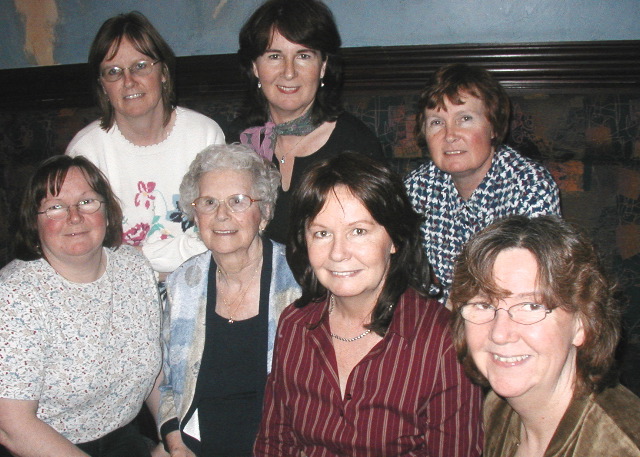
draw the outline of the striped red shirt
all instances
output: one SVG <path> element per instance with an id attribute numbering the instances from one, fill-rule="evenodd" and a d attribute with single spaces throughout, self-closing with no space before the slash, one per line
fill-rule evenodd
<path id="1" fill-rule="evenodd" d="M 267 382 L 263 418 L 254 449 L 255 456 L 305 456 L 312 457 L 347 456 L 351 457 L 418 456 L 447 457 L 472 457 L 481 455 L 483 435 L 481 420 L 482 393 L 479 388 L 471 384 L 457 361 L 448 326 L 449 312 L 435 301 L 424 299 L 409 288 L 400 299 L 387 334 L 354 368 L 349 378 L 343 400 L 340 392 L 337 365 L 327 319 L 311 331 L 308 324 L 319 321 L 328 303 L 312 303 L 301 309 L 290 306 L 282 313 L 277 336 L 273 368 Z"/>

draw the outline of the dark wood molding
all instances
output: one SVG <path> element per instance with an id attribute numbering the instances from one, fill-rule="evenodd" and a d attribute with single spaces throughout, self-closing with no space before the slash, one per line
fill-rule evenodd
<path id="1" fill-rule="evenodd" d="M 345 90 L 351 92 L 369 91 L 386 92 L 414 92 L 420 89 L 431 72 L 443 64 L 458 62 L 481 65 L 490 70 L 505 86 L 509 92 L 575 93 L 596 92 L 640 92 L 640 40 L 628 41 L 498 44 L 480 44 L 344 48 L 343 53 L 345 64 Z M 94 106 L 86 63 L 69 65 L 0 70 L 0 109 L 56 108 Z M 236 54 L 217 55 L 179 57 L 177 65 L 177 91 L 179 97 L 213 96 L 224 99 L 241 97 L 245 87 L 244 79 L 239 70 Z"/>

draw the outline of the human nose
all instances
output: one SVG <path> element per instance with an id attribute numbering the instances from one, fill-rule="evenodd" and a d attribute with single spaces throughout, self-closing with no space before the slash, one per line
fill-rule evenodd
<path id="1" fill-rule="evenodd" d="M 348 241 L 345 239 L 336 236 L 333 241 L 331 248 L 330 256 L 331 260 L 336 262 L 340 262 L 349 258 L 349 254 Z"/>
<path id="2" fill-rule="evenodd" d="M 284 61 L 284 66 L 283 73 L 285 78 L 288 79 L 292 79 L 296 76 L 297 72 L 296 66 L 295 63 L 295 59 L 285 58 Z"/>
<path id="3" fill-rule="evenodd" d="M 75 224 L 80 223 L 84 219 L 83 215 L 80 211 L 78 205 L 72 205 L 67 208 L 67 219 L 71 224 Z"/>
<path id="4" fill-rule="evenodd" d="M 515 327 L 517 325 L 511 318 L 507 308 L 497 308 L 495 312 L 495 318 L 490 322 L 491 328 L 490 339 L 497 344 L 504 344 L 517 340 L 517 335 Z M 500 313 L 500 311 L 504 311 L 504 313 Z"/>
<path id="5" fill-rule="evenodd" d="M 225 201 L 219 201 L 217 207 L 214 211 L 214 212 L 216 219 L 222 221 L 228 219 L 230 210 L 227 205 Z"/>
<path id="6" fill-rule="evenodd" d="M 447 123 L 445 126 L 445 138 L 447 142 L 451 143 L 457 140 L 458 138 L 457 126 L 453 123 Z"/>
<path id="7" fill-rule="evenodd" d="M 122 77 L 124 85 L 128 87 L 132 86 L 134 84 L 135 80 L 135 76 L 134 75 L 129 68 L 124 68 L 122 73 Z"/>

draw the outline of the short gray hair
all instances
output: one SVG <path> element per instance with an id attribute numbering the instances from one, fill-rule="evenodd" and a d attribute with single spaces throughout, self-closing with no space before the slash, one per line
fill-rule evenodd
<path id="1" fill-rule="evenodd" d="M 250 174 L 253 188 L 252 198 L 262 200 L 258 204 L 262 218 L 268 222 L 272 218 L 281 180 L 281 176 L 274 164 L 261 157 L 250 148 L 244 145 L 236 143 L 230 145 L 225 144 L 213 145 L 208 146 L 199 153 L 191 164 L 180 185 L 180 207 L 184 215 L 190 220 L 194 220 L 194 210 L 191 204 L 199 195 L 199 184 L 203 175 L 209 172 L 223 169 L 227 170 L 244 171 Z"/>

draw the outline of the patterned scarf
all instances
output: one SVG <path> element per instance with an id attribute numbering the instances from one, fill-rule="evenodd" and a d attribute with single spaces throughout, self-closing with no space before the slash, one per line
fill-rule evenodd
<path id="1" fill-rule="evenodd" d="M 270 161 L 272 160 L 274 153 L 275 146 L 278 135 L 284 135 L 305 136 L 314 131 L 319 125 L 312 124 L 311 119 L 311 108 L 301 116 L 295 119 L 280 124 L 276 124 L 270 120 L 265 125 L 261 126 L 251 127 L 243 131 L 240 135 L 240 140 L 242 144 L 249 146 L 261 156 Z"/>

